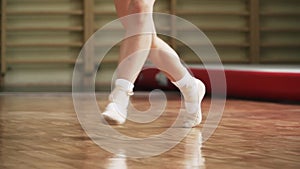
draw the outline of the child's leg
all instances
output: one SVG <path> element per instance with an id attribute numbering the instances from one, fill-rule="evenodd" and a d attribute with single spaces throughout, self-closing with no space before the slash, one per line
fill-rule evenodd
<path id="1" fill-rule="evenodd" d="M 188 73 L 186 69 L 182 64 L 178 55 L 168 44 L 155 35 L 154 35 L 152 40 L 152 44 L 151 48 L 153 49 L 150 53 L 149 57 L 148 58 L 156 67 L 162 71 L 167 74 L 168 78 L 172 81 L 177 81 L 181 79 L 187 73 Z"/>
<path id="2" fill-rule="evenodd" d="M 124 39 L 121 45 L 120 53 L 119 58 L 119 62 L 123 62 L 118 66 L 117 74 L 118 78 L 127 80 L 132 83 L 136 80 L 137 76 L 141 70 L 150 52 L 144 52 L 150 49 L 152 41 L 152 34 L 143 34 L 144 31 L 149 32 L 154 31 L 154 25 L 152 17 L 153 7 L 155 0 L 115 0 L 116 9 L 119 17 L 123 17 L 121 20 L 123 25 L 126 30 L 126 37 L 131 36 L 128 38 Z M 131 57 L 130 56 L 136 52 L 141 50 L 145 51 Z"/>
<path id="3" fill-rule="evenodd" d="M 180 90 L 184 97 L 185 103 L 185 107 L 187 111 L 191 116 L 186 121 L 186 127 L 192 127 L 201 123 L 202 117 L 201 109 L 200 105 L 205 93 L 205 87 L 203 83 L 199 80 L 192 77 L 180 61 L 179 57 L 175 51 L 167 44 L 162 40 L 156 36 L 154 36 L 152 42 L 152 47 L 153 49 L 148 58 L 153 63 L 161 70 L 166 73 L 168 77 Z"/>
<path id="4" fill-rule="evenodd" d="M 127 114 L 127 108 L 129 101 L 129 97 L 132 93 L 133 88 L 133 84 L 142 68 L 150 52 L 144 52 L 149 51 L 152 41 L 152 34 L 142 34 L 145 32 L 154 32 L 154 25 L 153 21 L 152 16 L 153 7 L 155 0 L 115 0 L 115 4 L 118 15 L 121 19 L 122 24 L 126 30 L 126 39 L 122 43 L 120 51 L 119 64 L 117 71 L 117 79 L 115 83 L 115 87 L 111 94 L 109 98 L 110 102 L 103 114 L 104 118 L 110 122 L 113 123 L 121 124 L 125 122 Z M 138 51 L 143 50 L 143 52 L 141 52 L 136 55 L 130 56 Z M 127 17 L 127 15 L 131 15 Z"/>

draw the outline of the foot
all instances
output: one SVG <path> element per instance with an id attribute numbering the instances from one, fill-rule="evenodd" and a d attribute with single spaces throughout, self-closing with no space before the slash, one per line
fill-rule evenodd
<path id="1" fill-rule="evenodd" d="M 127 108 L 129 103 L 129 99 L 133 94 L 132 90 L 133 88 L 133 84 L 128 81 L 122 79 L 118 79 L 117 81 L 116 79 L 116 85 L 109 97 L 110 102 L 106 108 L 103 114 L 102 114 L 104 119 L 110 124 L 124 124 L 126 120 L 127 114 Z"/>
<path id="2" fill-rule="evenodd" d="M 124 110 L 120 110 L 120 109 L 116 103 L 112 102 L 111 103 L 110 102 L 106 108 L 105 112 L 102 114 L 104 119 L 110 124 L 114 125 L 123 124 L 125 123 L 127 114 L 127 110 L 126 109 Z"/>
<path id="3" fill-rule="evenodd" d="M 199 80 L 194 78 L 195 82 L 195 85 L 193 85 L 186 87 L 183 92 L 185 102 L 185 106 L 187 113 L 184 119 L 184 127 L 194 127 L 200 124 L 202 120 L 202 114 L 201 107 L 201 103 L 205 94 L 206 88 L 205 90 L 205 85 Z"/>

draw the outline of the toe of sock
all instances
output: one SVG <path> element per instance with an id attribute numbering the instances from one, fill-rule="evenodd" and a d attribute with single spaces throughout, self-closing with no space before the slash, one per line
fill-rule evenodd
<path id="1" fill-rule="evenodd" d="M 126 119 L 126 113 L 124 112 L 122 113 L 114 103 L 110 103 L 107 107 L 104 113 L 102 114 L 105 120 L 110 123 L 121 124 L 125 123 Z"/>

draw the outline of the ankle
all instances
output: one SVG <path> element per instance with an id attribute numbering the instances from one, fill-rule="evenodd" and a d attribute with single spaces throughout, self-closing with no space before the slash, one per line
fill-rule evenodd
<path id="1" fill-rule="evenodd" d="M 117 79 L 115 82 L 115 87 L 119 87 L 124 90 L 128 92 L 132 92 L 134 87 L 134 84 L 131 82 L 125 79 Z"/>
<path id="2" fill-rule="evenodd" d="M 128 105 L 129 101 L 131 95 L 133 95 L 133 91 L 132 91 L 134 86 L 132 83 L 124 79 L 117 79 L 115 83 L 115 87 L 109 96 L 109 100 L 117 105 L 119 109 L 126 109 Z"/>
<path id="3" fill-rule="evenodd" d="M 180 89 L 186 86 L 188 86 L 192 83 L 190 82 L 193 82 L 194 77 L 187 71 L 186 71 L 185 75 L 179 80 L 175 82 L 171 82 Z"/>
<path id="4" fill-rule="evenodd" d="M 201 93 L 204 91 L 199 91 L 198 82 L 199 80 L 195 78 L 188 73 L 182 78 L 182 79 L 176 82 L 173 82 L 173 84 L 177 86 L 184 97 L 186 103 L 187 102 L 199 102 L 199 97 L 198 99 L 199 93 L 199 92 Z M 201 80 L 200 82 L 202 83 Z"/>

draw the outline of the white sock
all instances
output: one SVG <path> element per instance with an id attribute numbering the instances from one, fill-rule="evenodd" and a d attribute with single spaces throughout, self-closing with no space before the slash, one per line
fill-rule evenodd
<path id="1" fill-rule="evenodd" d="M 189 74 L 191 73 L 187 72 L 184 76 L 183 78 L 176 82 L 172 82 L 173 84 L 179 88 L 183 95 L 185 99 L 190 102 L 195 101 L 197 101 L 198 98 L 197 95 L 194 94 L 197 93 L 197 84 L 194 77 Z"/>
<path id="2" fill-rule="evenodd" d="M 176 82 L 172 82 L 173 84 L 179 88 L 183 96 L 184 96 L 185 104 L 187 111 L 191 113 L 196 113 L 197 110 L 198 112 L 199 104 L 199 91 L 196 79 L 187 72 L 183 78 Z"/>
<path id="3" fill-rule="evenodd" d="M 110 93 L 109 100 L 114 103 L 116 103 L 113 105 L 116 105 L 118 110 L 120 110 L 122 114 L 126 116 L 127 114 L 127 109 L 129 102 L 129 98 L 133 93 L 134 84 L 127 80 L 123 79 L 117 79 L 115 83 L 115 87 L 111 94 Z"/>
<path id="4" fill-rule="evenodd" d="M 190 74 L 187 70 L 186 73 L 183 78 L 182 78 L 179 80 L 175 82 L 171 82 L 179 88 L 179 89 L 185 86 L 191 85 L 192 80 L 193 82 L 194 77 L 190 75 Z"/>
<path id="5" fill-rule="evenodd" d="M 127 80 L 123 79 L 117 79 L 115 83 L 116 86 L 120 86 L 120 87 L 124 88 L 124 90 L 128 91 L 132 91 L 134 87 L 134 84 Z"/>

